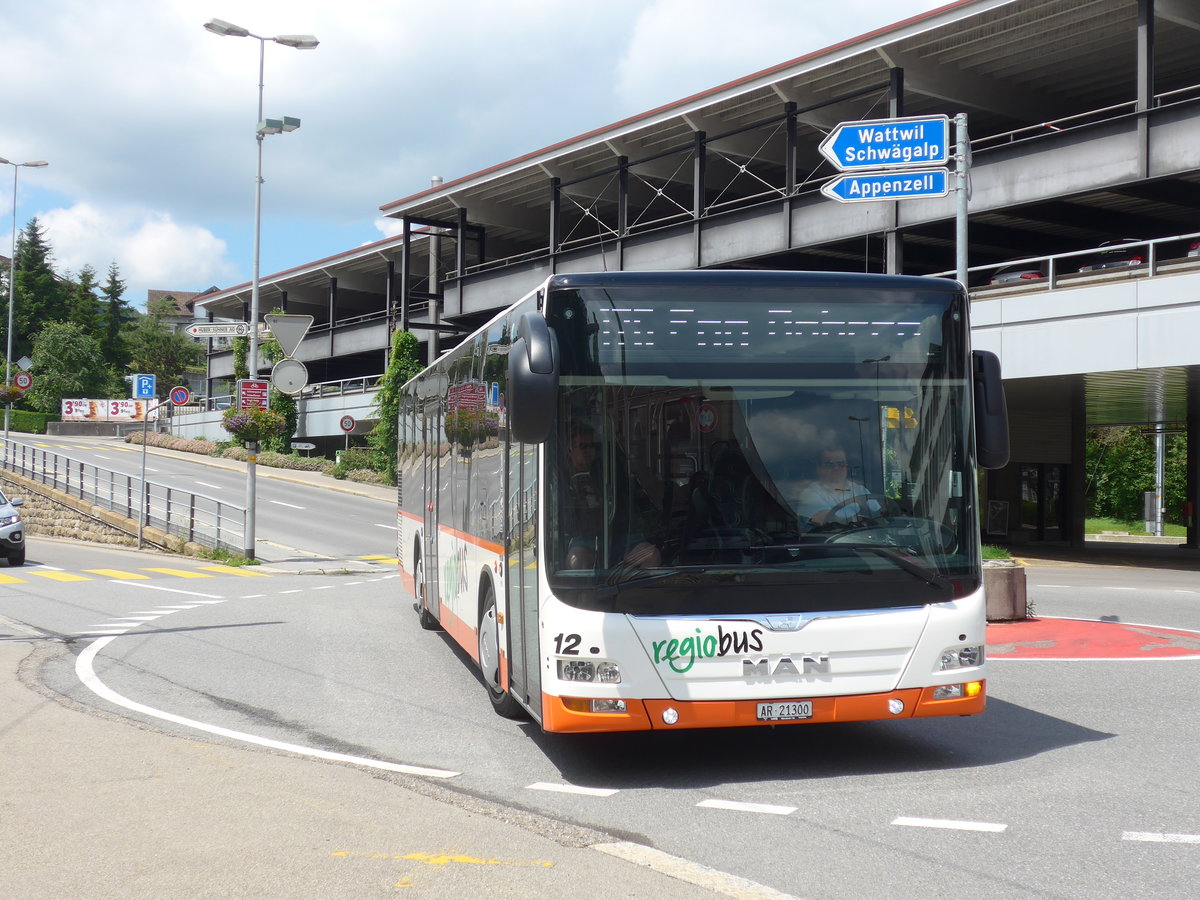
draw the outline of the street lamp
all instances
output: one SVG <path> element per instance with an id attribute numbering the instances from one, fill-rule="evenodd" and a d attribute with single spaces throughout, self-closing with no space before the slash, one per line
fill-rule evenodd
<path id="1" fill-rule="evenodd" d="M 299 118 L 264 119 L 263 106 L 265 43 L 271 42 L 302 50 L 315 49 L 320 43 L 313 35 L 290 35 L 262 36 L 249 32 L 246 28 L 215 18 L 204 24 L 205 29 L 220 36 L 249 37 L 259 40 L 258 123 L 256 130 L 257 159 L 255 202 L 254 239 L 251 289 L 250 332 L 250 344 L 248 366 L 250 376 L 255 379 L 258 374 L 258 327 L 259 313 L 261 210 L 263 140 L 265 135 L 291 132 L 300 126 Z"/>
<path id="2" fill-rule="evenodd" d="M 265 44 L 270 41 L 300 50 L 315 49 L 319 43 L 313 35 L 289 35 L 263 36 L 252 33 L 240 26 L 215 18 L 204 24 L 205 29 L 220 36 L 251 37 L 259 41 L 258 113 L 256 130 L 257 164 L 255 192 L 254 239 L 251 289 L 250 340 L 248 367 L 249 374 L 253 379 L 258 377 L 260 269 L 262 171 L 263 141 L 266 135 L 293 131 L 301 125 L 298 118 L 265 119 L 263 115 Z M 248 443 L 246 502 L 245 554 L 250 559 L 255 559 L 256 477 L 257 443 Z"/>
<path id="3" fill-rule="evenodd" d="M 17 183 L 19 168 L 23 167 L 38 168 L 47 166 L 48 162 L 40 160 L 18 163 L 0 157 L 0 163 L 13 166 L 12 225 L 12 249 L 10 261 L 9 286 L 9 300 L 7 314 L 7 341 L 5 375 L 5 387 L 11 386 L 11 359 L 13 351 L 13 314 L 15 298 L 15 275 L 17 244 Z M 9 451 L 9 435 L 11 403 L 5 403 L 4 426 L 5 458 L 7 459 Z"/>

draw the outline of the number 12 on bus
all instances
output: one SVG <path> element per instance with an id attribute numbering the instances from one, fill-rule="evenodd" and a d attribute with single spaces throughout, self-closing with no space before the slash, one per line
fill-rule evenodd
<path id="1" fill-rule="evenodd" d="M 1002 467 L 1008 458 L 1008 423 L 997 358 L 969 347 L 968 298 L 954 281 L 901 276 L 731 271 L 555 275 L 406 384 L 399 418 L 398 557 L 422 627 L 445 630 L 479 665 L 493 705 L 502 716 L 531 718 L 548 732 L 593 732 L 872 720 L 981 713 L 985 706 L 985 606 L 980 559 L 976 467 Z"/>

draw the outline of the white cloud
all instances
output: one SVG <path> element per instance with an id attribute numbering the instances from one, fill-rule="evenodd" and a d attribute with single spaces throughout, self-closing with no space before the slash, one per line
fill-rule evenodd
<path id="1" fill-rule="evenodd" d="M 38 215 L 53 251 L 55 267 L 61 274 L 74 277 L 86 263 L 97 269 L 101 281 L 106 276 L 108 263 L 115 260 L 127 288 L 125 300 L 136 306 L 143 304 L 148 288 L 193 290 L 226 283 L 236 275 L 236 269 L 226 258 L 227 244 L 203 227 L 178 223 L 168 213 L 141 209 L 101 209 L 89 203 L 79 203 L 70 208 L 53 209 Z"/>

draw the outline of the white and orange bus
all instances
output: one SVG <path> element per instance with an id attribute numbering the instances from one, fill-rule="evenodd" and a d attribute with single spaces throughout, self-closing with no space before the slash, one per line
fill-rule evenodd
<path id="1" fill-rule="evenodd" d="M 996 356 L 969 349 L 968 297 L 954 281 L 901 276 L 746 271 L 556 274 L 405 385 L 399 424 L 398 549 L 401 574 L 424 628 L 443 628 L 477 662 L 497 713 L 530 717 L 548 732 L 592 732 L 870 720 L 980 713 L 985 706 L 984 614 L 975 467 L 1004 465 L 1008 454 L 1007 418 Z"/>

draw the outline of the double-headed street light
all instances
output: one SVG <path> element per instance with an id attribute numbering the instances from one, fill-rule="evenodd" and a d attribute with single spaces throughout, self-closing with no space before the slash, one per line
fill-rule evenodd
<path id="1" fill-rule="evenodd" d="M 265 119 L 263 113 L 265 43 L 272 42 L 297 49 L 315 49 L 319 43 L 313 35 L 290 35 L 264 36 L 253 34 L 243 27 L 218 19 L 213 19 L 203 25 L 205 29 L 220 36 L 251 37 L 259 41 L 258 115 L 256 128 L 257 164 L 255 192 L 254 237 L 251 291 L 250 338 L 248 369 L 251 378 L 258 377 L 259 345 L 258 330 L 259 316 L 261 212 L 263 139 L 266 135 L 293 131 L 301 125 L 298 118 Z M 245 555 L 250 559 L 255 559 L 256 486 L 255 467 L 257 444 L 248 444 L 246 498 Z"/>
<path id="2" fill-rule="evenodd" d="M 23 167 L 38 168 L 47 166 L 48 162 L 40 160 L 18 163 L 0 157 L 0 164 L 13 166 L 12 221 L 12 251 L 10 261 L 9 284 L 9 298 L 7 314 L 7 341 L 5 375 L 5 387 L 11 386 L 11 371 L 13 348 L 13 314 L 15 298 L 15 278 L 17 243 L 17 189 L 19 169 Z M 5 403 L 4 429 L 5 459 L 8 455 L 11 403 Z"/>
<path id="3" fill-rule="evenodd" d="M 253 259 L 251 289 L 249 373 L 253 379 L 258 376 L 258 333 L 260 278 L 261 195 L 262 185 L 262 148 L 265 135 L 292 131 L 300 126 L 300 119 L 291 117 L 283 117 L 279 119 L 265 119 L 263 113 L 265 43 L 272 42 L 297 49 L 315 49 L 320 43 L 313 35 L 291 35 L 261 36 L 250 32 L 244 28 L 219 19 L 212 19 L 202 27 L 219 36 L 252 37 L 260 42 L 258 94 L 258 124 L 256 129 L 257 157 Z"/>

